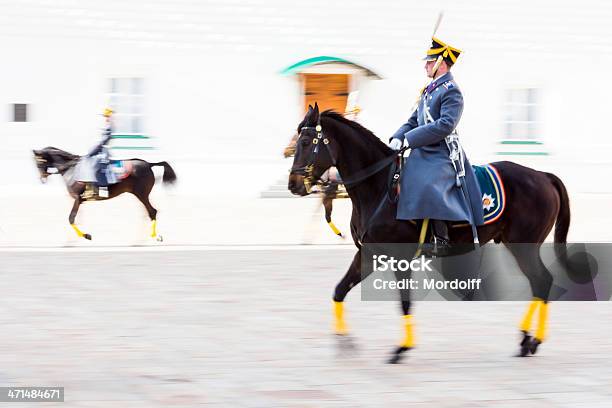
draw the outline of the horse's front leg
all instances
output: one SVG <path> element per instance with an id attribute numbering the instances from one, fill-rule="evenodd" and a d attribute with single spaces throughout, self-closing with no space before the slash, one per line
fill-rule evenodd
<path id="1" fill-rule="evenodd" d="M 392 364 L 396 364 L 400 362 L 405 352 L 413 348 L 415 344 L 413 328 L 413 318 L 411 313 L 410 288 L 399 289 L 400 295 L 401 305 L 403 316 L 403 338 L 399 346 L 397 346 L 388 362 Z M 395 273 L 397 281 L 404 279 L 409 279 L 409 274 L 405 277 L 406 273 L 400 272 Z"/>
<path id="2" fill-rule="evenodd" d="M 363 280 L 367 276 L 362 276 L 361 269 L 361 251 L 359 250 L 354 257 L 352 262 L 347 272 L 337 285 L 334 292 L 333 301 L 334 323 L 334 333 L 339 336 L 341 346 L 347 346 L 352 347 L 352 344 L 348 336 L 348 328 L 345 320 L 344 309 L 344 300 L 349 291 Z"/>
<path id="3" fill-rule="evenodd" d="M 91 240 L 92 238 L 90 234 L 83 233 L 76 225 L 75 222 L 76 216 L 82 200 L 80 196 L 78 196 L 75 200 L 71 212 L 69 216 L 69 222 L 72 228 L 74 229 L 78 236 L 84 238 L 88 240 Z"/>

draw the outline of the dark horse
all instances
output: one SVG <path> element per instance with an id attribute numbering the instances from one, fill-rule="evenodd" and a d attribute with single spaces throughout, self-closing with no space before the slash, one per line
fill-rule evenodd
<path id="1" fill-rule="evenodd" d="M 155 179 L 151 168 L 157 166 L 164 166 L 163 183 L 173 183 L 176 179 L 176 175 L 173 169 L 167 162 L 149 163 L 140 159 L 131 159 L 124 161 L 130 169 L 129 175 L 119 182 L 109 186 L 109 194 L 107 198 L 94 197 L 90 200 L 107 200 L 126 192 L 134 194 L 144 205 L 152 222 L 152 229 L 151 236 L 161 241 L 162 237 L 157 234 L 156 221 L 157 210 L 152 206 L 149 200 L 149 195 L 155 183 Z M 41 181 L 45 182 L 50 173 L 50 169 L 56 169 L 56 172 L 62 175 L 66 184 L 69 193 L 75 200 L 69 218 L 69 222 L 79 237 L 91 240 L 91 235 L 82 232 L 75 224 L 75 220 L 80 204 L 84 201 L 91 201 L 82 197 L 86 184 L 73 179 L 75 167 L 82 156 L 75 155 L 54 147 L 47 147 L 41 150 L 33 150 Z"/>
<path id="2" fill-rule="evenodd" d="M 343 302 L 348 292 L 366 277 L 361 275 L 361 243 L 419 243 L 418 223 L 396 220 L 397 205 L 390 199 L 377 211 L 381 199 L 388 193 L 389 171 L 381 170 L 352 183 L 347 181 L 364 174 L 364 170 L 398 155 L 377 138 L 372 132 L 332 111 L 320 113 L 316 104 L 308 112 L 298 127 L 299 137 L 292 169 L 289 178 L 288 187 L 293 194 L 304 196 L 309 193 L 309 187 L 332 165 L 336 166 L 345 182 L 352 205 L 351 232 L 358 250 L 347 272 L 336 287 L 334 292 L 335 332 L 340 335 L 347 334 L 343 311 Z M 521 324 L 522 337 L 520 355 L 534 354 L 545 336 L 549 294 L 553 279 L 540 258 L 540 246 L 555 225 L 554 242 L 564 249 L 570 222 L 570 211 L 568 194 L 561 180 L 553 174 L 538 171 L 510 162 L 504 161 L 493 163 L 503 179 L 506 191 L 506 210 L 496 222 L 478 227 L 477 232 L 481 244 L 492 241 L 505 243 L 516 259 L 520 268 L 528 279 L 534 297 Z M 401 291 L 401 304 L 404 317 L 404 340 L 395 350 L 389 362 L 396 363 L 406 351 L 414 346 L 412 321 L 408 291 Z M 471 227 L 450 228 L 450 242 L 457 244 L 473 242 Z M 531 320 L 538 310 L 538 325 L 534 336 L 530 336 Z M 528 243 L 536 245 L 507 245 L 512 243 Z"/>
<path id="3" fill-rule="evenodd" d="M 317 182 L 319 189 L 315 191 L 311 191 L 311 193 L 320 193 L 322 196 L 321 200 L 325 213 L 325 219 L 328 225 L 337 236 L 344 238 L 344 236 L 340 230 L 336 227 L 332 220 L 333 202 L 334 199 L 349 198 L 340 180 L 336 177 L 332 176 L 332 169 L 329 169 Z M 292 157 L 295 155 L 297 141 L 300 133 L 295 133 L 290 140 L 289 144 L 284 149 L 283 154 L 285 158 Z"/>

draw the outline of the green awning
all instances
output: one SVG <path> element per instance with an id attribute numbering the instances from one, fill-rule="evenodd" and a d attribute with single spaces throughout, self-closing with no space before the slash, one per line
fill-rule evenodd
<path id="1" fill-rule="evenodd" d="M 311 66 L 325 64 L 341 63 L 355 67 L 364 71 L 368 77 L 372 77 L 374 79 L 382 79 L 380 76 L 368 68 L 358 64 L 339 57 L 323 56 L 317 56 L 300 61 L 286 68 L 279 73 L 286 76 L 295 74 Z"/>

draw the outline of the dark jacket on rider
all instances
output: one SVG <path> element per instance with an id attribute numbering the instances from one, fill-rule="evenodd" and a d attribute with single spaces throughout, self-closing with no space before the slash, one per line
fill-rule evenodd
<path id="1" fill-rule="evenodd" d="M 444 139 L 455 130 L 463 110 L 463 97 L 450 72 L 436 79 L 423 91 L 417 108 L 410 118 L 392 137 L 407 141 L 411 150 L 403 169 L 401 181 L 401 192 L 398 204 L 397 218 L 405 220 L 426 219 L 424 218 L 453 221 L 471 221 L 468 205 L 471 205 L 476 225 L 484 224 L 480 189 L 473 170 L 466 156 L 464 182 L 470 200 L 465 199 L 461 188 L 456 186 L 456 173 L 449 156 L 449 150 Z"/>

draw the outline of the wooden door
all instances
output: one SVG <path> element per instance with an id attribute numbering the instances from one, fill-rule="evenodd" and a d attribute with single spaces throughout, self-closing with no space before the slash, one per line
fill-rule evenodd
<path id="1" fill-rule="evenodd" d="M 303 87 L 304 91 L 304 111 L 307 111 L 309 105 L 314 105 L 316 101 L 321 112 L 328 109 L 332 109 L 339 113 L 344 113 L 346 107 L 349 91 L 349 74 L 302 74 Z"/>

